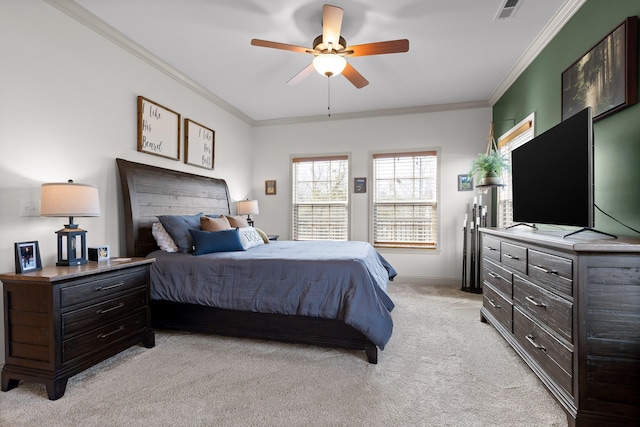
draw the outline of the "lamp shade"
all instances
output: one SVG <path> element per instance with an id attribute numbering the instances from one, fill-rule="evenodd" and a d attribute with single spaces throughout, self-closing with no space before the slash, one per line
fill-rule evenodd
<path id="1" fill-rule="evenodd" d="M 322 75 L 330 76 L 334 76 L 339 75 L 343 71 L 346 66 L 346 60 L 341 56 L 337 54 L 333 53 L 327 53 L 316 56 L 313 61 L 314 68 Z"/>
<path id="2" fill-rule="evenodd" d="M 259 214 L 259 208 L 257 200 L 245 200 L 237 202 L 237 215 L 254 215 Z"/>
<path id="3" fill-rule="evenodd" d="M 100 216 L 100 208 L 98 190 L 96 187 L 90 185 L 70 182 L 65 183 L 48 183 L 42 184 L 41 191 L 41 205 L 40 212 L 41 216 L 52 217 L 93 217 Z"/>

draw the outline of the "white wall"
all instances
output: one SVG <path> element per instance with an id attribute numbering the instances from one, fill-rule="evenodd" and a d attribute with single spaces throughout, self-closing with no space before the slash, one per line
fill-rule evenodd
<path id="1" fill-rule="evenodd" d="M 485 151 L 490 120 L 490 108 L 453 111 L 309 123 L 255 127 L 254 146 L 253 194 L 259 201 L 261 215 L 256 216 L 256 226 L 271 234 L 278 234 L 283 238 L 290 238 L 290 155 L 308 155 L 346 153 L 350 155 L 352 177 L 367 177 L 370 187 L 371 167 L 371 153 L 394 150 L 438 149 L 440 157 L 440 209 L 441 221 L 439 250 L 379 250 L 403 276 L 424 281 L 429 278 L 458 279 L 461 275 L 462 253 L 462 222 L 469 203 L 475 193 L 457 191 L 457 175 L 468 173 L 471 161 L 477 153 Z M 369 192 L 365 194 L 351 194 L 351 240 L 369 240 Z M 277 195 L 264 195 L 264 180 L 277 180 Z"/>
<path id="2" fill-rule="evenodd" d="M 244 199 L 250 191 L 251 165 L 235 159 L 251 157 L 251 127 L 163 73 L 41 0 L 2 0 L 0 13 L 0 176 L 0 271 L 7 272 L 14 270 L 13 242 L 37 240 L 40 246 L 43 265 L 52 265 L 56 259 L 56 232 L 67 221 L 63 218 L 19 217 L 20 201 L 39 201 L 41 183 L 71 180 L 98 186 L 102 215 L 97 218 L 75 218 L 86 231 L 88 246 L 108 244 L 114 256 L 124 254 L 124 244 L 121 196 L 115 157 L 227 179 L 233 199 Z M 142 95 L 216 131 L 214 172 L 172 160 L 137 152 L 136 98 Z M 4 338 L 0 331 L 0 358 L 4 360 Z"/>

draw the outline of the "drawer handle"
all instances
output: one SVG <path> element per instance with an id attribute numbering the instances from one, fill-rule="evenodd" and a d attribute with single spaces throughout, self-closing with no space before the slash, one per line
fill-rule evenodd
<path id="1" fill-rule="evenodd" d="M 124 325 L 120 325 L 119 328 L 111 332 L 105 334 L 101 334 L 96 337 L 99 339 L 103 339 L 108 337 L 121 331 L 125 329 L 125 327 Z"/>
<path id="2" fill-rule="evenodd" d="M 487 273 L 491 278 L 500 280 L 501 278 L 500 276 L 492 272 L 489 272 Z"/>
<path id="3" fill-rule="evenodd" d="M 490 305 L 494 308 L 500 309 L 501 307 L 498 303 L 497 305 L 493 299 L 489 299 L 488 301 Z"/>
<path id="4" fill-rule="evenodd" d="M 533 267 L 538 270 L 548 274 L 558 275 L 557 271 L 547 269 L 540 265 L 534 265 Z"/>
<path id="5" fill-rule="evenodd" d="M 118 283 L 111 285 L 96 288 L 96 291 L 104 291 L 109 290 L 120 287 L 125 285 L 125 282 L 118 282 Z"/>
<path id="6" fill-rule="evenodd" d="M 525 297 L 526 302 L 527 301 L 538 307 L 545 307 L 546 309 L 546 304 L 536 301 L 533 296 L 529 296 Z"/>
<path id="7" fill-rule="evenodd" d="M 489 251 L 497 251 L 497 249 L 489 246 L 485 246 L 485 250 L 486 249 Z"/>
<path id="8" fill-rule="evenodd" d="M 125 306 L 125 304 L 123 303 L 121 303 L 116 306 L 106 309 L 101 309 L 97 310 L 96 314 L 104 314 L 121 308 Z"/>
<path id="9" fill-rule="evenodd" d="M 506 253 L 502 255 L 506 256 L 504 257 L 511 259 L 516 260 L 520 259 L 516 256 L 514 256 L 508 253 Z"/>
<path id="10" fill-rule="evenodd" d="M 546 352 L 546 348 L 543 345 L 536 343 L 533 336 L 529 334 L 530 335 L 526 335 L 525 337 L 535 348 Z"/>

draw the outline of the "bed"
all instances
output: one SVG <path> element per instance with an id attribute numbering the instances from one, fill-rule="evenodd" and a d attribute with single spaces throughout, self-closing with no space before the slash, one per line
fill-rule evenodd
<path id="1" fill-rule="evenodd" d="M 160 250 L 152 233 L 153 224 L 162 218 L 196 215 L 214 218 L 231 214 L 229 192 L 224 180 L 116 159 L 122 188 L 127 256 L 147 256 L 157 259 L 151 269 L 151 316 L 153 328 L 171 329 L 362 350 L 370 363 L 378 363 L 378 349 L 384 349 L 391 335 L 393 324 L 390 314 L 394 304 L 386 293 L 387 280 L 392 280 L 396 272 L 370 244 L 363 242 L 314 242 L 274 241 L 247 249 L 198 254 L 188 253 L 170 253 Z M 197 252 L 202 246 L 209 233 L 191 230 Z"/>

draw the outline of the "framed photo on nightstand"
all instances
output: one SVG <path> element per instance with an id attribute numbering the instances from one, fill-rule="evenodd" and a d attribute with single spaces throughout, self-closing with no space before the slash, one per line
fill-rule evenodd
<path id="1" fill-rule="evenodd" d="M 94 261 L 98 262 L 105 261 L 110 259 L 110 255 L 109 246 L 105 245 L 106 246 L 90 247 L 88 249 L 88 257 L 90 261 Z"/>
<path id="2" fill-rule="evenodd" d="M 41 270 L 42 266 L 38 242 L 36 241 L 29 242 L 18 242 L 14 244 L 15 250 L 15 268 L 16 274 L 20 274 L 32 271 Z"/>

